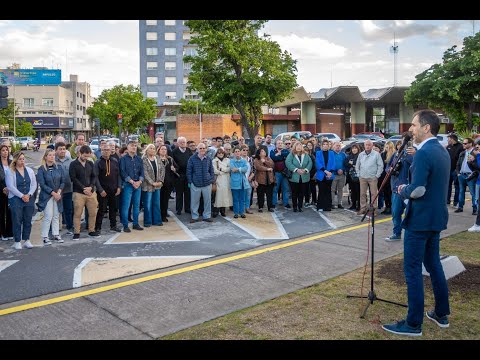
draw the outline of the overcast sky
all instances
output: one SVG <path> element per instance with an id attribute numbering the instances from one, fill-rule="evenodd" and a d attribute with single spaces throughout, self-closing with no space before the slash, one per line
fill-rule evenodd
<path id="1" fill-rule="evenodd" d="M 390 50 L 395 32 L 399 51 L 397 57 L 397 84 L 408 86 L 414 79 L 415 75 L 441 61 L 444 50 L 454 45 L 462 46 L 463 37 L 472 35 L 474 24 L 476 31 L 480 26 L 480 21 L 464 20 L 440 20 L 436 21 L 406 20 L 272 20 L 265 25 L 264 32 L 268 34 L 298 60 L 298 84 L 311 93 L 332 86 L 357 85 L 363 91 L 368 89 L 392 86 L 394 81 L 394 57 Z M 15 62 L 26 68 L 37 66 L 62 69 L 62 80 L 68 80 L 68 74 L 78 74 L 80 81 L 88 81 L 92 86 L 92 92 L 95 97 L 104 89 L 119 84 L 139 84 L 139 51 L 138 20 L 34 20 L 30 21 L 0 20 L 0 68 L 5 68 Z"/>

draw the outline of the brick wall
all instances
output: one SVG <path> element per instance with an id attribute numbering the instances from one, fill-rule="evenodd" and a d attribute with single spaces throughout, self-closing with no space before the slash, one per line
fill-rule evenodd
<path id="1" fill-rule="evenodd" d="M 241 135 L 241 126 L 237 125 L 235 121 L 231 120 L 231 115 L 211 114 L 204 115 L 202 117 L 202 137 L 206 137 L 208 138 L 227 135 L 231 136 L 234 131 Z M 181 136 L 185 136 L 188 140 L 192 140 L 198 143 L 200 139 L 200 126 L 199 115 L 186 114 L 177 115 L 177 137 Z"/>

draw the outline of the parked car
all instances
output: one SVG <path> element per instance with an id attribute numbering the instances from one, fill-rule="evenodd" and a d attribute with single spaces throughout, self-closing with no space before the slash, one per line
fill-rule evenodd
<path id="1" fill-rule="evenodd" d="M 98 139 L 94 139 L 90 142 L 89 146 L 92 151 L 93 152 L 97 150 L 98 150 L 99 146 L 99 141 Z"/>
<path id="2" fill-rule="evenodd" d="M 111 141 L 113 141 L 117 144 L 115 145 L 121 146 L 120 143 L 120 139 L 116 138 L 108 138 L 106 139 L 107 143 Z"/>
<path id="3" fill-rule="evenodd" d="M 7 136 L 5 137 L 0 137 L 0 144 L 6 144 L 11 150 L 11 146 L 17 144 L 17 140 L 12 136 Z"/>
<path id="4" fill-rule="evenodd" d="M 448 135 L 450 134 L 437 134 L 437 138 L 440 143 L 441 144 L 445 147 L 449 146 L 448 145 Z M 461 142 L 463 141 L 463 138 L 459 137 L 458 136 L 458 141 Z"/>
<path id="5" fill-rule="evenodd" d="M 384 138 L 384 134 L 381 132 L 363 132 L 356 135 L 377 135 L 379 137 Z"/>
<path id="6" fill-rule="evenodd" d="M 309 131 L 297 131 L 293 132 L 285 132 L 280 134 L 276 136 L 273 143 L 275 144 L 277 140 L 281 140 L 284 141 L 293 137 L 295 137 L 299 139 L 304 138 L 304 139 L 309 138 L 312 136 L 311 132 Z"/>
<path id="7" fill-rule="evenodd" d="M 327 138 L 330 142 L 330 140 L 334 142 L 341 142 L 341 139 L 337 134 L 333 133 L 316 133 L 314 136 L 317 138 L 320 143 L 320 141 L 323 138 Z"/>
<path id="8" fill-rule="evenodd" d="M 34 144 L 34 140 L 32 137 L 26 136 L 28 137 L 17 137 L 17 141 L 21 144 L 22 148 L 22 150 L 26 149 L 27 150 L 33 149 Z"/>

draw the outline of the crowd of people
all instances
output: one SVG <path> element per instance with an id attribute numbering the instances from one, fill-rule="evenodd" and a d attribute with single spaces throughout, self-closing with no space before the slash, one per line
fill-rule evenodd
<path id="1" fill-rule="evenodd" d="M 25 154 L 20 151 L 11 156 L 8 145 L 0 145 L 0 184 L 3 190 L 0 196 L 0 234 L 3 241 L 14 240 L 14 249 L 31 248 L 31 222 L 35 207 L 44 213 L 41 234 L 43 245 L 64 241 L 60 233 L 62 222 L 66 228 L 65 235 L 77 241 L 80 237 L 83 217 L 89 237 L 100 237 L 104 215 L 108 213 L 110 232 L 142 231 L 144 227 L 163 226 L 168 220 L 169 201 L 175 192 L 175 214 L 189 213 L 191 224 L 200 221 L 211 222 L 218 216 L 227 216 L 227 211 L 233 211 L 233 218 L 243 218 L 254 213 L 252 207 L 256 191 L 258 212 L 274 212 L 278 206 L 302 213 L 306 207 L 314 207 L 319 212 L 345 208 L 344 189 L 347 185 L 349 209 L 360 215 L 385 207 L 381 213 L 393 215 L 393 233 L 386 241 L 401 240 L 401 223 L 405 204 L 397 189 L 400 185 L 408 183 L 408 174 L 416 149 L 410 144 L 399 154 L 402 139 L 396 142 L 387 141 L 382 150 L 367 139 L 362 146 L 354 144 L 345 153 L 341 143 L 313 137 L 306 139 L 292 137 L 272 143 L 272 134 L 254 136 L 254 144 L 247 146 L 242 136 L 235 135 L 202 139 L 198 144 L 181 136 L 171 144 L 165 141 L 163 133 L 157 133 L 153 144 L 139 144 L 137 140 L 131 140 L 122 148 L 113 141 L 100 141 L 99 149 L 94 154 L 86 143 L 84 134 L 77 134 L 75 142 L 70 148 L 61 135 L 45 151 L 37 174 L 25 164 Z M 454 197 L 454 205 L 458 205 L 456 212 L 463 211 L 467 185 L 472 195 L 473 214 L 477 215 L 478 173 L 480 162 L 479 145 L 469 138 L 464 139 L 463 151 L 459 151 L 456 135 L 451 135 L 452 143 L 447 149 L 451 158 L 451 175 L 455 172 L 458 185 Z M 479 217 L 470 231 L 480 231 Z M 383 181 L 385 183 L 377 201 L 373 202 Z M 143 208 L 143 227 L 139 221 L 139 215 Z"/>

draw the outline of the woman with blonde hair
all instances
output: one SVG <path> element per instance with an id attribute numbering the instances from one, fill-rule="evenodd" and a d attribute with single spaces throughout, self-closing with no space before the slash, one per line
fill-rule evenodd
<path id="1" fill-rule="evenodd" d="M 35 199 L 34 195 L 37 189 L 37 181 L 33 169 L 25 166 L 25 154 L 21 151 L 14 154 L 10 167 L 6 173 L 6 183 L 8 190 L 9 204 L 12 215 L 12 221 L 13 233 L 15 242 L 14 247 L 17 251 L 22 249 L 21 240 L 24 240 L 23 247 L 29 249 L 33 248 L 30 239 L 32 224 L 32 220 L 34 209 L 34 203 Z"/>
<path id="2" fill-rule="evenodd" d="M 60 236 L 60 232 L 59 214 L 63 212 L 63 206 L 61 194 L 65 185 L 65 177 L 62 166 L 55 163 L 55 151 L 51 149 L 47 149 L 42 158 L 42 164 L 37 173 L 38 182 L 40 186 L 40 191 L 39 198 L 37 205 L 39 211 L 44 211 L 44 215 L 41 227 L 41 235 L 44 247 L 52 244 L 48 237 L 50 226 L 52 227 L 52 234 L 56 242 L 60 243 L 64 242 Z"/>
<path id="3" fill-rule="evenodd" d="M 296 142 L 293 147 L 292 150 L 285 160 L 286 167 L 293 173 L 289 180 L 292 193 L 293 212 L 302 212 L 303 199 L 310 181 L 310 172 L 312 168 L 312 160 L 310 156 L 304 152 L 302 143 Z"/>
<path id="4" fill-rule="evenodd" d="M 145 149 L 142 157 L 144 170 L 144 175 L 145 181 L 141 183 L 142 193 L 142 198 L 144 210 L 144 227 L 149 227 L 153 224 L 155 226 L 163 226 L 160 207 L 160 190 L 163 185 L 165 174 L 165 167 L 160 165 L 159 159 L 156 155 L 156 149 L 154 144 L 148 144 Z"/>

